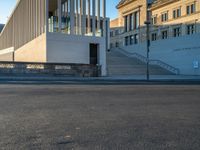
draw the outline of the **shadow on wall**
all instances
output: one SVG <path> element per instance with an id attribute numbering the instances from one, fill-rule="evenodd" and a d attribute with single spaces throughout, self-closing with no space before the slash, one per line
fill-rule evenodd
<path id="1" fill-rule="evenodd" d="M 159 60 L 160 60 L 180 70 L 180 74 L 187 75 L 200 75 L 200 45 L 199 41 L 200 37 L 200 33 L 195 34 L 187 35 L 176 37 L 171 37 L 164 40 L 158 39 L 160 40 L 153 41 L 151 42 L 150 49 L 150 59 Z M 145 42 L 142 43 L 133 45 L 124 46 L 120 47 L 122 48 L 131 54 L 132 53 L 137 53 L 145 57 L 146 57 L 147 52 L 147 47 Z"/>

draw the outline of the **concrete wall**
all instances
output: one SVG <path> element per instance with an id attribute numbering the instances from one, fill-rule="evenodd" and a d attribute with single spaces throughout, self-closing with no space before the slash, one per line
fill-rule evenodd
<path id="1" fill-rule="evenodd" d="M 200 34 L 195 34 L 193 35 L 187 35 L 176 38 L 172 38 L 165 40 L 160 40 L 153 42 L 151 42 L 150 53 L 150 59 L 153 59 L 160 60 L 172 66 L 180 69 L 180 74 L 187 75 L 200 75 L 200 45 L 199 41 L 200 37 Z M 140 54 L 144 56 L 146 56 L 146 45 L 144 42 L 143 44 L 133 45 L 125 47 L 121 47 L 124 49 L 129 52 L 133 53 L 135 52 Z M 193 63 L 198 60 L 199 66 L 198 68 L 194 68 L 194 64 Z"/>
<path id="2" fill-rule="evenodd" d="M 14 48 L 12 47 L 5 49 L 0 51 L 0 61 L 13 61 Z"/>
<path id="3" fill-rule="evenodd" d="M 74 63 L 89 64 L 90 58 L 89 59 L 90 54 L 89 51 L 90 51 L 89 47 L 90 43 L 100 44 L 99 45 L 99 63 L 102 67 L 102 76 L 106 75 L 106 55 L 105 38 L 101 37 L 80 36 L 76 35 L 69 35 L 57 33 L 48 33 L 47 36 L 47 62 L 60 63 Z"/>
<path id="4" fill-rule="evenodd" d="M 14 56 L 15 61 L 20 62 L 46 62 L 46 34 L 42 34 L 42 35 L 38 37 L 26 44 L 19 48 L 20 49 L 15 50 L 15 58 Z"/>

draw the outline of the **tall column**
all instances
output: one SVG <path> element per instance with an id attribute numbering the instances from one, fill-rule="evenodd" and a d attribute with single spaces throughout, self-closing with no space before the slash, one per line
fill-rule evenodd
<path id="1" fill-rule="evenodd" d="M 131 31 L 130 30 L 130 15 L 127 15 L 127 32 Z"/>
<path id="2" fill-rule="evenodd" d="M 106 37 L 106 33 L 107 31 L 106 28 L 107 30 L 106 21 L 106 0 L 103 0 L 103 36 Z M 108 26 L 108 28 L 109 28 L 109 27 Z"/>
<path id="3" fill-rule="evenodd" d="M 57 10 L 58 18 L 58 32 L 61 32 L 62 20 L 62 9 L 61 0 L 57 0 L 57 4 L 58 8 Z"/>
<path id="4" fill-rule="evenodd" d="M 100 28 L 100 0 L 96 0 L 98 1 L 97 4 L 97 32 L 99 32 Z"/>
<path id="5" fill-rule="evenodd" d="M 65 11 L 66 23 L 67 33 L 69 34 L 68 30 L 69 26 L 68 21 L 68 17 L 69 13 L 68 15 L 69 11 L 68 10 L 69 0 L 66 0 L 65 5 Z"/>
<path id="6" fill-rule="evenodd" d="M 70 34 L 72 34 L 73 36 L 74 32 L 74 27 L 75 23 L 74 22 L 75 18 L 74 7 L 74 0 L 70 0 Z"/>
<path id="7" fill-rule="evenodd" d="M 90 5 L 90 0 L 88 0 L 88 18 L 87 16 L 88 21 L 87 24 L 88 22 L 87 33 L 90 33 L 90 27 L 91 29 L 90 23 L 91 25 L 90 18 L 90 8 L 91 10 Z"/>
<path id="8" fill-rule="evenodd" d="M 76 0 L 76 34 L 79 34 L 79 0 Z"/>
<path id="9" fill-rule="evenodd" d="M 46 29 L 45 33 L 46 31 L 46 33 L 49 32 L 49 25 L 48 21 L 49 17 L 49 0 L 45 0 L 46 4 L 45 2 L 46 13 L 45 15 L 46 17 L 45 16 L 46 20 L 45 22 L 47 23 L 45 23 Z M 32 24 L 32 19 L 31 21 L 31 26 Z M 32 17 L 32 14 L 31 15 Z"/>
<path id="10" fill-rule="evenodd" d="M 80 15 L 79 20 L 79 31 L 81 35 L 82 33 L 82 26 L 83 12 L 83 0 L 80 0 L 80 4 L 79 9 L 80 14 L 79 17 Z"/>
<path id="11" fill-rule="evenodd" d="M 82 18 L 82 35 L 85 35 L 86 31 L 86 0 L 82 0 L 83 3 L 82 4 L 83 13 Z"/>
<path id="12" fill-rule="evenodd" d="M 95 36 L 96 32 L 96 0 L 92 0 L 92 28 L 93 36 Z"/>

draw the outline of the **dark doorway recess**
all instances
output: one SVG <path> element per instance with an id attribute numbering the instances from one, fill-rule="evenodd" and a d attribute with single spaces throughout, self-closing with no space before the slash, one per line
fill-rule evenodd
<path id="1" fill-rule="evenodd" d="M 97 65 L 98 63 L 98 44 L 90 44 L 90 64 Z"/>

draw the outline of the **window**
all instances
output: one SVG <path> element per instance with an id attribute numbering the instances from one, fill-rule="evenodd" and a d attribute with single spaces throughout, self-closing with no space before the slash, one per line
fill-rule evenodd
<path id="1" fill-rule="evenodd" d="M 156 41 L 157 39 L 157 33 L 152 33 L 151 37 L 152 41 Z"/>
<path id="2" fill-rule="evenodd" d="M 195 12 L 195 4 L 192 4 L 191 7 L 191 14 Z"/>
<path id="3" fill-rule="evenodd" d="M 173 36 L 175 37 L 179 37 L 181 34 L 181 28 L 179 27 L 177 27 L 173 29 Z"/>
<path id="4" fill-rule="evenodd" d="M 174 10 L 173 11 L 173 17 L 174 19 L 177 18 L 181 17 L 181 8 L 178 9 Z"/>
<path id="5" fill-rule="evenodd" d="M 129 37 L 125 37 L 125 46 L 129 45 Z"/>
<path id="6" fill-rule="evenodd" d="M 162 14 L 161 17 L 161 21 L 164 22 L 168 20 L 168 12 L 166 12 Z"/>
<path id="7" fill-rule="evenodd" d="M 124 22 L 125 32 L 129 31 L 128 30 L 128 16 L 125 16 L 124 18 Z"/>
<path id="8" fill-rule="evenodd" d="M 166 30 L 167 31 L 162 31 L 162 39 L 167 39 L 168 37 L 168 31 Z"/>
<path id="9" fill-rule="evenodd" d="M 130 30 L 133 30 L 134 28 L 133 19 L 134 21 L 133 14 L 130 14 L 129 18 L 130 16 L 130 27 L 129 25 Z"/>
<path id="10" fill-rule="evenodd" d="M 186 6 L 187 15 L 189 15 L 195 13 L 196 9 L 195 11 L 195 4 L 193 2 L 193 4 Z"/>
<path id="11" fill-rule="evenodd" d="M 187 33 L 188 35 L 196 33 L 195 32 L 195 25 L 193 24 L 189 25 L 187 25 Z"/>
<path id="12" fill-rule="evenodd" d="M 153 16 L 155 17 L 152 17 L 152 23 L 153 25 L 157 24 L 157 16 Z"/>
<path id="13" fill-rule="evenodd" d="M 131 46 L 134 42 L 134 36 L 132 34 L 130 37 L 130 44 Z"/>
<path id="14" fill-rule="evenodd" d="M 135 35 L 131 35 L 130 38 L 130 45 L 137 44 L 138 44 L 138 40 L 139 40 L 138 34 L 133 34 Z"/>
<path id="15" fill-rule="evenodd" d="M 110 37 L 113 37 L 114 35 L 112 30 L 110 33 Z"/>
<path id="16" fill-rule="evenodd" d="M 119 35 L 119 30 L 115 30 L 115 36 L 118 35 Z"/>
<path id="17" fill-rule="evenodd" d="M 140 28 L 139 27 L 139 12 L 138 11 L 134 13 L 134 29 Z"/>
<path id="18" fill-rule="evenodd" d="M 135 34 L 134 37 L 134 44 L 138 44 L 139 37 L 138 34 Z"/>
<path id="19" fill-rule="evenodd" d="M 115 44 L 116 47 L 119 47 L 119 43 L 117 41 Z"/>

